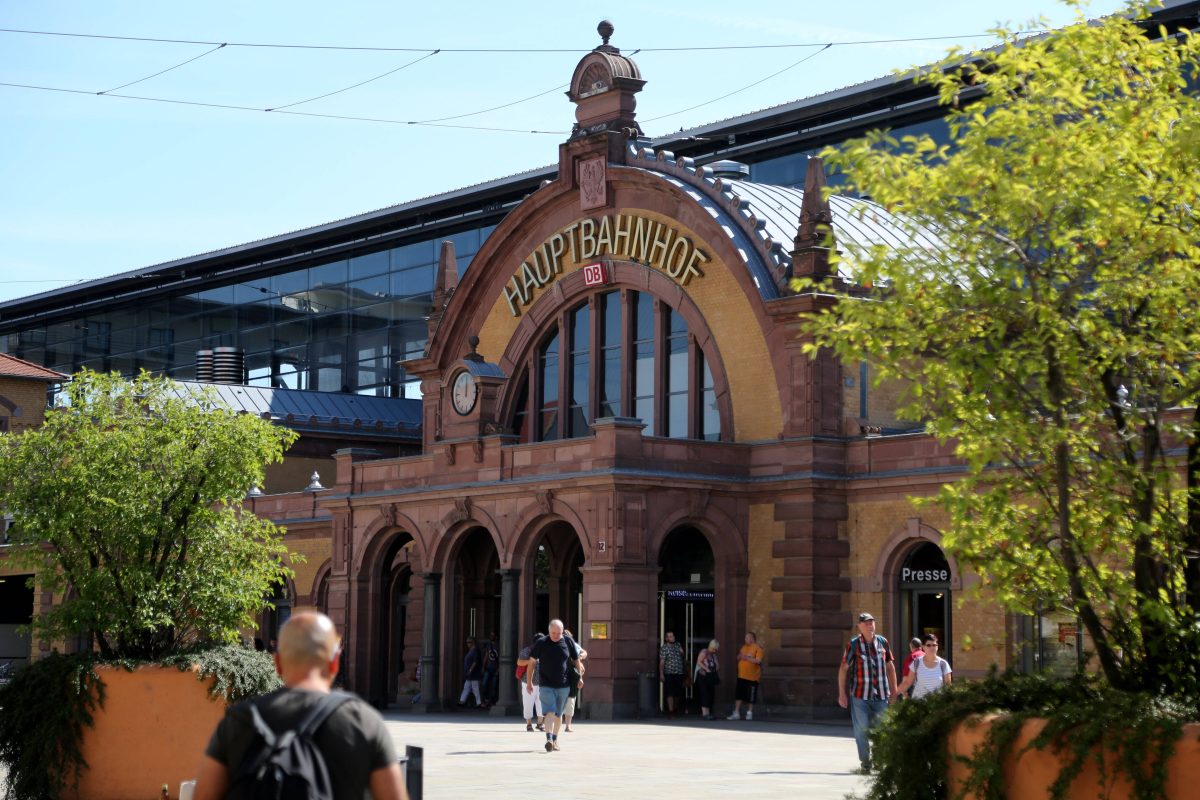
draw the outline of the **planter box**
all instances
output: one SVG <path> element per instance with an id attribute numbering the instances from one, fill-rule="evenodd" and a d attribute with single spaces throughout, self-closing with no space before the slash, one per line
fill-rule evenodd
<path id="1" fill-rule="evenodd" d="M 212 680 L 201 682 L 194 671 L 182 672 L 173 667 L 141 667 L 131 672 L 119 668 L 100 666 L 96 670 L 105 687 L 105 705 L 96 711 L 93 728 L 84 728 L 81 750 L 88 767 L 81 776 L 77 797 L 89 800 L 123 800 L 160 798 L 162 785 L 167 783 L 171 798 L 176 796 L 181 782 L 195 778 L 207 743 L 227 704 L 208 695 Z"/>
<path id="2" fill-rule="evenodd" d="M 1045 728 L 1046 722 L 1043 718 L 1026 721 L 1012 748 L 1012 753 L 1003 763 L 1005 797 L 1014 800 L 1049 800 L 1049 788 L 1059 773 L 1062 762 L 1056 754 L 1040 750 L 1021 751 Z M 1183 800 L 1200 796 L 1200 724 L 1184 725 L 1183 733 L 1167 766 L 1167 798 Z M 1067 792 L 1067 797 L 1073 800 L 1095 800 L 1099 798 L 1122 800 L 1133 797 L 1132 789 L 1125 775 L 1114 776 L 1113 756 L 1106 754 L 1107 781 L 1102 783 L 1099 768 L 1093 760 L 1088 759 Z M 970 757 L 983 744 L 993 721 L 997 717 L 993 715 L 968 721 L 957 726 L 949 738 L 948 747 L 952 758 L 957 755 Z M 956 798 L 969 772 L 965 766 L 952 760 L 948 771 L 949 797 Z M 978 800 L 975 795 L 968 794 L 963 800 Z"/>

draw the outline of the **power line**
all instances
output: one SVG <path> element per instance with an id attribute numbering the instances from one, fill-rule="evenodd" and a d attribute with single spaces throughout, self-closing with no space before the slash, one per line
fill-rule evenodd
<path id="1" fill-rule="evenodd" d="M 225 47 L 225 44 L 220 44 L 207 51 L 166 69 L 161 70 L 145 77 L 126 83 L 105 91 L 97 92 L 96 94 L 102 95 L 119 90 L 150 79 L 166 73 L 204 57 Z"/>
<path id="2" fill-rule="evenodd" d="M 236 105 L 112 93 L 98 94 L 94 91 L 6 82 L 0 82 L 0 86 L 23 89 L 124 99 L 198 107 L 286 115 L 399 125 L 411 125 L 497 132 L 557 135 L 566 135 L 568 131 L 533 130 L 483 126 L 457 125 L 415 120 L 400 120 L 381 118 L 271 109 Z"/>
<path id="3" fill-rule="evenodd" d="M 832 44 L 827 44 L 816 52 L 807 55 L 788 66 L 747 85 L 713 99 L 673 112 L 642 121 L 647 123 L 684 113 L 719 101 L 754 87 L 795 67 L 811 59 L 833 46 Z"/>
<path id="4" fill-rule="evenodd" d="M 514 54 L 583 53 L 590 52 L 591 48 L 462 48 L 351 46 L 248 42 L 220 42 L 200 40 L 77 33 L 69 32 L 0 28 L 0 33 L 156 43 L 260 48 L 384 52 L 425 52 L 436 50 L 447 53 Z M 638 47 L 639 52 L 675 52 L 801 48 L 840 46 L 926 42 L 980 38 L 995 38 L 993 33 L 975 33 L 971 34 L 852 40 L 824 43 L 793 43 L 672 47 Z M 1033 34 L 1045 32 L 1039 30 L 1023 31 L 1024 34 Z"/>
<path id="5" fill-rule="evenodd" d="M 412 66 L 439 53 L 439 50 L 434 50 L 401 66 L 370 78 L 334 91 L 284 105 L 262 110 L 266 111 L 278 111 L 329 97 L 347 91 L 388 76 Z"/>

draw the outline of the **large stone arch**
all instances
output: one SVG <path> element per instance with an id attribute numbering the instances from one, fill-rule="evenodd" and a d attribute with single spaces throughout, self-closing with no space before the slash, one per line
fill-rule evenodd
<path id="1" fill-rule="evenodd" d="M 593 536 L 576 510 L 555 494 L 553 490 L 546 489 L 536 492 L 533 500 L 521 509 L 512 527 L 514 534 L 510 543 L 508 566 L 518 568 L 531 557 L 545 527 L 556 521 L 564 522 L 574 529 L 586 555 L 594 545 Z"/>
<path id="2" fill-rule="evenodd" d="M 609 205 L 605 207 L 664 221 L 701 245 L 712 256 L 704 280 L 656 293 L 671 305 L 672 292 L 687 295 L 701 312 L 706 325 L 688 321 L 692 331 L 707 330 L 738 353 L 715 353 L 709 341 L 699 342 L 707 355 L 720 369 L 728 396 L 726 417 L 739 410 L 733 387 L 742 387 L 741 401 L 758 405 L 755 414 L 737 415 L 744 430 L 736 430 L 735 420 L 722 418 L 723 429 L 734 440 L 772 438 L 782 430 L 783 398 L 790 388 L 791 371 L 779 368 L 786 357 L 768 342 L 774 323 L 751 269 L 746 268 L 747 259 L 753 261 L 759 274 L 770 271 L 757 247 L 730 238 L 727 228 L 741 224 L 724 217 L 715 219 L 707 206 L 696 201 L 688 185 L 646 170 L 608 163 Z M 502 221 L 481 248 L 450 299 L 436 339 L 430 345 L 429 360 L 444 369 L 468 350 L 469 336 L 480 336 L 479 353 L 487 360 L 498 364 L 510 347 L 514 331 L 524 320 L 512 318 L 501 293 L 514 272 L 544 241 L 580 218 L 579 196 L 572 177 L 561 177 L 526 198 L 520 207 Z M 631 288 L 647 288 L 652 280 L 668 280 L 658 273 L 621 260 L 619 256 L 605 259 Z M 566 264 L 557 280 L 539 291 L 535 304 L 545 296 L 561 299 L 581 271 L 581 264 Z M 752 386 L 762 387 L 767 380 L 778 391 L 750 394 Z"/>

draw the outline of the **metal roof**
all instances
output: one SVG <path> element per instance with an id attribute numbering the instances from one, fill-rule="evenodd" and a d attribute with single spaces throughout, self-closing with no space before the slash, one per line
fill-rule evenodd
<path id="1" fill-rule="evenodd" d="M 342 436 L 363 436 L 420 441 L 422 401 L 417 399 L 395 398 L 231 384 L 204 383 L 191 381 L 176 381 L 180 396 L 196 395 L 207 390 L 214 391 L 218 399 L 235 411 L 252 414 L 302 432 L 317 432 Z"/>

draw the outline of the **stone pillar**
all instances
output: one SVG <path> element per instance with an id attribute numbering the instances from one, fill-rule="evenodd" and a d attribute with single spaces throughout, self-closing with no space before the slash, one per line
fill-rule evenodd
<path id="1" fill-rule="evenodd" d="M 439 693 L 440 673 L 440 661 L 441 601 L 440 594 L 442 573 L 428 572 L 422 575 L 424 582 L 424 616 L 423 620 L 421 665 L 422 669 L 421 686 L 421 706 L 428 711 L 440 709 L 441 701 Z"/>
<path id="2" fill-rule="evenodd" d="M 520 569 L 500 569 L 502 582 L 499 641 L 500 654 L 499 667 L 499 694 L 498 701 L 491 711 L 492 715 L 505 716 L 515 713 L 520 713 L 521 701 L 518 695 L 514 677 L 516 657 L 519 651 L 518 644 L 519 583 Z"/>

